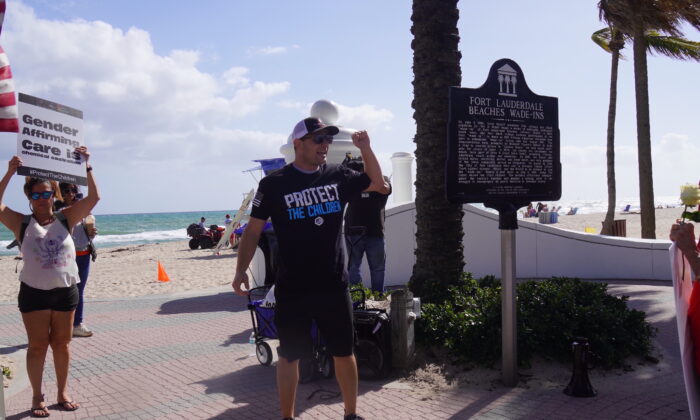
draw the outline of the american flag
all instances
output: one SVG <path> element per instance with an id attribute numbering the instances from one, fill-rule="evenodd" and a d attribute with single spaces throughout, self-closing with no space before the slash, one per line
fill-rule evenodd
<path id="1" fill-rule="evenodd" d="M 18 118 L 15 93 L 11 70 L 7 56 L 0 45 L 0 132 L 18 132 Z M 5 14 L 6 4 L 5 0 L 0 0 L 0 33 Z"/>

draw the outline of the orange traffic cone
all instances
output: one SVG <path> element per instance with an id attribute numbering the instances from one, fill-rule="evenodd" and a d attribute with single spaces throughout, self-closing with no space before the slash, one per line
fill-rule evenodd
<path id="1" fill-rule="evenodd" d="M 163 282 L 169 282 L 170 280 L 168 275 L 159 261 L 158 262 L 158 281 Z"/>

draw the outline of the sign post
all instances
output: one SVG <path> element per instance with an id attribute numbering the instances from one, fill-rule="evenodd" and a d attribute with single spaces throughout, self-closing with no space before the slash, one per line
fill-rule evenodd
<path id="1" fill-rule="evenodd" d="M 46 100 L 19 93 L 18 111 L 20 116 L 17 144 L 17 155 L 23 160 L 23 165 L 16 172 L 21 175 L 47 179 L 81 185 L 87 185 L 86 170 L 81 155 L 75 152 L 76 148 L 83 145 L 83 115 L 82 111 Z"/>
<path id="2" fill-rule="evenodd" d="M 481 203 L 498 211 L 501 236 L 502 328 L 502 377 L 506 386 L 515 386 L 518 380 L 517 367 L 516 255 L 515 236 L 518 209 L 533 201 L 558 200 L 561 195 L 561 172 L 558 123 L 558 98 L 536 95 L 529 89 L 519 66 L 511 59 L 500 59 L 492 65 L 485 83 L 478 89 L 451 87 L 449 94 L 448 151 L 446 166 L 446 194 L 449 201 L 456 203 Z"/>

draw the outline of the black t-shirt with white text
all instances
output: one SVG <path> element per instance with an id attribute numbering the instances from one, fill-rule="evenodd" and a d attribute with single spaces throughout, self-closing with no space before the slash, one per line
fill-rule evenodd
<path id="1" fill-rule="evenodd" d="M 326 291 L 339 290 L 347 286 L 341 231 L 343 210 L 348 200 L 369 186 L 370 180 L 366 174 L 357 172 L 343 166 L 327 164 L 314 173 L 308 174 L 300 171 L 289 164 L 262 179 L 253 202 L 251 217 L 263 220 L 270 218 L 278 239 L 279 251 L 279 264 L 276 279 L 276 295 L 304 294 L 310 291 Z"/>

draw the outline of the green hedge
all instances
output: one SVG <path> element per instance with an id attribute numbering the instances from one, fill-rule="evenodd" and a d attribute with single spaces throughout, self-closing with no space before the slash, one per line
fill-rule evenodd
<path id="1" fill-rule="evenodd" d="M 521 364 L 528 364 L 533 355 L 569 362 L 572 356 L 571 343 L 576 336 L 587 337 L 597 365 L 606 368 L 622 366 L 625 359 L 631 355 L 648 356 L 651 350 L 651 340 L 655 331 L 645 319 L 645 313 L 627 308 L 627 297 L 620 298 L 607 294 L 607 284 L 584 282 L 577 279 L 553 278 L 548 280 L 523 282 L 517 286 L 518 358 Z M 422 317 L 416 325 L 416 336 L 419 343 L 444 347 L 454 356 L 463 361 L 490 365 L 501 358 L 501 312 L 500 283 L 491 276 L 478 281 L 472 278 L 470 273 L 465 273 L 457 286 L 449 288 L 450 298 L 441 304 L 424 304 Z"/>

